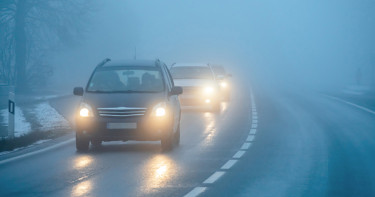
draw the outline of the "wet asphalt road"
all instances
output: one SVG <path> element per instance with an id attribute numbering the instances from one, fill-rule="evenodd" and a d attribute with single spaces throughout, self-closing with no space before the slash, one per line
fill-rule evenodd
<path id="1" fill-rule="evenodd" d="M 294 91 L 287 91 L 258 88 L 254 86 L 254 93 L 257 115 L 257 132 L 242 156 L 233 158 L 245 143 L 253 122 L 250 91 L 234 92 L 234 97 L 231 102 L 223 103 L 221 112 L 216 114 L 195 109 L 184 109 L 181 122 L 181 145 L 168 153 L 161 152 L 160 142 L 118 142 L 104 143 L 101 149 L 92 149 L 87 153 L 76 153 L 73 141 L 52 149 L 24 158 L 0 164 L 0 196 L 183 196 L 196 188 L 205 188 L 201 196 L 375 196 L 375 115 L 334 100 L 317 93 Z M 67 97 L 52 102 L 67 118 L 71 112 L 70 105 L 78 100 Z M 215 172 L 226 173 L 212 184 L 202 183 Z M 70 135 L 33 149 L 38 150 L 74 137 Z M 229 159 L 237 162 L 229 169 L 220 169 Z M 22 152 L 0 157 L 0 161 L 15 155 L 22 155 Z"/>

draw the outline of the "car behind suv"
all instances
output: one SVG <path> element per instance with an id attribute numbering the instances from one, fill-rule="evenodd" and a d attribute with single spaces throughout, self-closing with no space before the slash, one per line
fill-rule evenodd
<path id="1" fill-rule="evenodd" d="M 206 106 L 210 106 L 213 111 L 220 111 L 220 102 L 219 87 L 214 74 L 213 70 L 209 64 L 199 63 L 195 63 L 193 64 L 175 64 L 171 66 L 170 70 L 172 75 L 175 82 L 179 86 L 183 87 L 184 93 L 180 96 L 180 100 L 183 105 L 191 105 Z"/>
<path id="2" fill-rule="evenodd" d="M 129 140 L 152 141 L 156 141 L 161 140 L 162 150 L 170 150 L 174 144 L 178 144 L 180 140 L 180 115 L 181 113 L 178 95 L 182 93 L 182 88 L 174 86 L 173 80 L 169 71 L 164 63 L 158 60 L 154 61 L 145 61 L 135 60 L 114 62 L 107 58 L 96 67 L 91 76 L 85 89 L 81 87 L 74 88 L 74 95 L 83 96 L 75 118 L 76 124 L 76 147 L 78 151 L 83 151 L 88 150 L 90 142 L 94 146 L 99 146 L 104 141 L 125 141 Z"/>

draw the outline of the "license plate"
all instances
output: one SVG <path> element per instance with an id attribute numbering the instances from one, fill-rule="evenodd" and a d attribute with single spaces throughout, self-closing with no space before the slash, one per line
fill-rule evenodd
<path id="1" fill-rule="evenodd" d="M 135 123 L 107 123 L 107 129 L 135 129 L 137 128 L 137 124 Z"/>

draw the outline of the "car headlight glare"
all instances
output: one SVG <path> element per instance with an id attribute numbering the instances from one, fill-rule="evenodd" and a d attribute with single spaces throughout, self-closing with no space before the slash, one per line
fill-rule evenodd
<path id="1" fill-rule="evenodd" d="M 211 87 L 207 87 L 204 89 L 204 93 L 207 94 L 212 94 L 214 91 L 215 90 Z"/>
<path id="2" fill-rule="evenodd" d="M 81 103 L 80 107 L 79 114 L 81 117 L 91 117 L 95 116 L 93 114 L 92 108 L 90 107 L 91 106 L 85 103 Z"/>
<path id="3" fill-rule="evenodd" d="M 229 85 L 227 83 L 223 81 L 223 82 L 220 83 L 220 86 L 223 88 L 225 88 Z"/>
<path id="4" fill-rule="evenodd" d="M 152 111 L 152 116 L 161 117 L 162 117 L 166 116 L 167 112 L 166 107 L 166 103 L 164 102 L 160 103 L 157 103 L 159 104 L 155 105 Z"/>

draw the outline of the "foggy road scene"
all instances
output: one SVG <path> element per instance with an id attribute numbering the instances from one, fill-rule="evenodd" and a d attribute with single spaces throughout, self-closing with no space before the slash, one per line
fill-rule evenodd
<path id="1" fill-rule="evenodd" d="M 183 197 L 210 196 L 312 196 L 375 196 L 375 2 L 343 0 L 323 1 L 237 0 L 233 1 L 211 0 L 204 1 L 140 0 L 69 0 L 0 0 L 0 196 L 179 196 Z"/>

